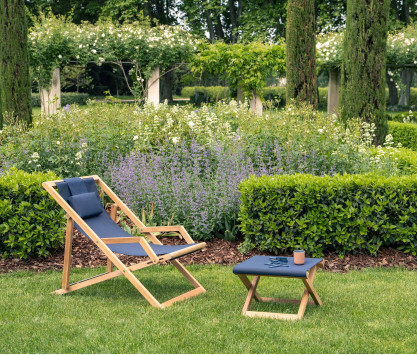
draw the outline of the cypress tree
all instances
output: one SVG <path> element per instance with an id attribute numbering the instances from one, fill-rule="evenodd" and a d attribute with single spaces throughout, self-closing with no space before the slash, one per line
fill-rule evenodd
<path id="1" fill-rule="evenodd" d="M 316 28 L 314 0 L 288 0 L 287 8 L 286 47 L 287 75 L 286 92 L 287 102 L 291 99 L 310 103 L 317 108 L 318 97 L 317 90 L 316 59 L 316 39 L 315 34 Z"/>
<path id="2" fill-rule="evenodd" d="M 29 61 L 27 37 L 27 21 L 24 0 L 0 0 L 0 101 L 0 127 L 2 127 L 4 114 L 14 115 L 14 119 L 28 124 L 32 123 L 31 95 L 31 84 L 29 72 Z"/>
<path id="3" fill-rule="evenodd" d="M 382 144 L 388 131 L 387 120 L 385 116 L 385 84 L 386 62 L 386 47 L 390 0 L 348 0 L 344 46 L 344 55 L 342 67 L 342 79 L 340 99 L 341 115 L 344 121 L 358 116 L 364 121 L 376 124 L 376 133 L 375 144 Z"/>

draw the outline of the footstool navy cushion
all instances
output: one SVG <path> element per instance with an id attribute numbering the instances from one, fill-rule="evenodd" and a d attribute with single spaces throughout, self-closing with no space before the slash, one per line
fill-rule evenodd
<path id="1" fill-rule="evenodd" d="M 260 256 L 256 255 L 238 265 L 233 268 L 233 273 L 236 274 L 257 275 L 264 276 L 283 276 L 294 277 L 307 278 L 307 271 L 322 261 L 324 259 L 314 258 L 305 258 L 305 263 L 302 265 L 295 265 L 292 257 L 287 257 L 288 267 L 270 267 L 271 259 L 275 257 L 265 256 Z"/>

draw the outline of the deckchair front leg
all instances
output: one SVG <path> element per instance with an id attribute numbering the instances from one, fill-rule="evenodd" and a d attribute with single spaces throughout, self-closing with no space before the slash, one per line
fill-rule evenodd
<path id="1" fill-rule="evenodd" d="M 112 204 L 111 206 L 110 215 L 111 218 L 115 223 L 117 219 L 117 214 L 118 208 L 117 204 Z M 113 264 L 112 262 L 108 257 L 107 261 L 107 265 L 106 269 L 107 273 L 109 273 L 113 271 Z"/>
<path id="2" fill-rule="evenodd" d="M 71 217 L 67 217 L 67 222 L 65 238 L 64 264 L 63 268 L 62 289 L 67 290 L 69 286 L 69 280 L 72 257 L 72 244 L 73 236 L 74 222 L 72 218 Z"/>

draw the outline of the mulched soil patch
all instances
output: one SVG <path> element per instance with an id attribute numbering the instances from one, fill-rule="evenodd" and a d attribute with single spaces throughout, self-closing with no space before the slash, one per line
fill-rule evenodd
<path id="1" fill-rule="evenodd" d="M 367 268 L 368 267 L 396 267 L 401 266 L 411 270 L 417 270 L 417 256 L 413 256 L 402 252 L 392 248 L 386 248 L 379 251 L 378 256 L 372 256 L 363 254 L 351 255 L 341 258 L 335 253 L 329 253 L 323 257 L 326 261 L 324 270 L 334 272 L 346 272 L 350 270 Z M 185 264 L 220 264 L 225 265 L 236 264 L 241 262 L 256 254 L 266 255 L 269 253 L 262 253 L 256 250 L 243 255 L 238 250 L 238 246 L 242 241 L 230 242 L 220 239 L 216 239 L 207 243 L 207 247 L 201 251 L 196 252 L 183 257 L 179 260 Z M 37 272 L 53 269 L 56 270 L 61 270 L 63 266 L 64 250 L 60 249 L 50 256 L 46 258 L 32 258 L 28 260 L 12 259 L 0 259 L 0 273 L 10 272 L 20 270 L 33 270 Z M 73 242 L 72 267 L 78 268 L 85 267 L 95 267 L 106 265 L 107 260 L 103 253 L 89 240 L 77 231 L 74 236 Z M 163 244 L 184 244 L 184 241 L 176 237 L 164 237 L 160 239 Z M 143 258 L 119 255 L 121 261 L 130 265 L 146 258 Z"/>

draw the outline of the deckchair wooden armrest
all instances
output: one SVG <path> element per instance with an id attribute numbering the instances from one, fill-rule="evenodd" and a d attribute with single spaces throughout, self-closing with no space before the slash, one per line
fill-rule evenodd
<path id="1" fill-rule="evenodd" d="M 192 244 L 195 243 L 184 227 L 180 225 L 177 225 L 173 226 L 162 226 L 144 227 L 140 228 L 140 231 L 144 233 L 149 232 L 147 233 L 158 232 L 178 232 L 184 239 L 188 244 Z"/>
<path id="2" fill-rule="evenodd" d="M 160 226 L 148 227 L 144 226 L 142 222 L 137 219 L 137 218 L 124 203 L 116 203 L 119 201 L 115 201 L 115 203 L 111 204 L 111 216 L 113 220 L 116 220 L 117 209 L 120 208 L 131 220 L 139 229 L 142 232 L 146 234 L 153 243 L 158 244 L 162 244 L 159 240 L 152 232 L 178 232 L 187 243 L 188 244 L 194 244 L 194 241 L 182 225 L 168 226 Z M 104 190 L 108 195 L 110 190 L 103 182 L 101 186 L 99 182 L 99 186 L 104 187 Z M 113 200 L 118 197 L 113 194 L 111 197 Z"/>

